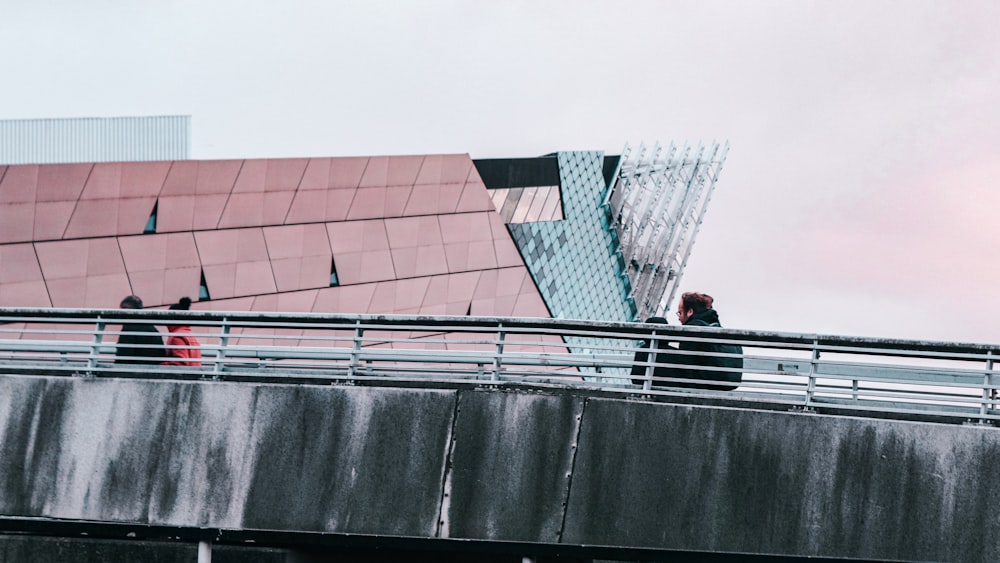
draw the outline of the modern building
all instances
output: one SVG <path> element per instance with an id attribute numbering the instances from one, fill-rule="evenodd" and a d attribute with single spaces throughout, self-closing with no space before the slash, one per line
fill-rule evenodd
<path id="1" fill-rule="evenodd" d="M 138 294 L 148 306 L 165 306 L 186 295 L 196 299 L 196 309 L 227 310 L 544 317 L 633 320 L 662 312 L 678 277 L 726 153 L 715 143 L 710 148 L 626 151 L 623 156 L 606 156 L 599 152 L 566 152 L 532 159 L 474 160 L 466 154 L 196 161 L 182 160 L 0 165 L 0 307 L 116 307 L 124 295 Z"/>

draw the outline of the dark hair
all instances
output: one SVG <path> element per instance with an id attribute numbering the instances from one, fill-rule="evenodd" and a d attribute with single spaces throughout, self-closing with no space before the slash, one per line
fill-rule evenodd
<path id="1" fill-rule="evenodd" d="M 708 309 L 712 308 L 714 301 L 712 297 L 706 294 L 693 292 L 682 293 L 681 300 L 681 306 L 682 310 L 692 310 L 696 313 L 702 312 Z"/>
<path id="2" fill-rule="evenodd" d="M 182 297 L 178 302 L 169 306 L 169 310 L 189 310 L 192 303 L 191 299 L 188 297 Z"/>
<path id="3" fill-rule="evenodd" d="M 143 304 L 142 299 L 135 295 L 129 295 L 124 298 L 120 303 L 120 308 L 129 309 L 143 309 Z"/>
<path id="4" fill-rule="evenodd" d="M 664 324 L 669 324 L 667 319 L 666 318 L 654 316 L 655 317 L 650 317 L 645 320 L 645 323 Z"/>

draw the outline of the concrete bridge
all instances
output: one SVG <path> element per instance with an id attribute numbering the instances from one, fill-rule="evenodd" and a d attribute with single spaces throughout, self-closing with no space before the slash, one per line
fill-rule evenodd
<path id="1" fill-rule="evenodd" d="M 502 319 L 300 316 L 149 311 L 0 310 L 0 418 L 0 561 L 322 561 L 385 558 L 510 561 L 532 560 L 811 561 L 821 560 L 992 561 L 1000 559 L 1000 470 L 992 346 L 893 341 L 608 323 Z M 747 355 L 743 384 L 733 392 L 679 390 L 660 380 L 644 388 L 613 376 L 632 362 L 630 351 L 638 338 L 672 340 L 691 338 L 741 342 Z M 118 323 L 138 318 L 195 326 L 207 359 L 201 367 L 117 366 L 109 358 Z"/>

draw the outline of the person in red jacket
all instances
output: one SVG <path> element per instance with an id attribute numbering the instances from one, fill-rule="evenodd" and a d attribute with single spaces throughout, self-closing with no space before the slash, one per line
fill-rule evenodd
<path id="1" fill-rule="evenodd" d="M 167 340 L 167 361 L 162 362 L 162 365 L 197 366 L 201 366 L 201 359 L 200 342 L 191 332 L 190 327 L 185 325 L 168 325 L 169 336 Z M 169 310 L 189 310 L 192 302 L 189 297 L 183 297 L 177 303 L 170 305 Z"/>

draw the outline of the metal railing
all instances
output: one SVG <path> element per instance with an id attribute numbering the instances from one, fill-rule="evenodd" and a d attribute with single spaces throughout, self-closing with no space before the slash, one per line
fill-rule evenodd
<path id="1" fill-rule="evenodd" d="M 723 401 L 737 406 L 797 409 L 880 416 L 935 417 L 943 420 L 989 422 L 1000 419 L 994 363 L 1000 346 L 768 332 L 631 323 L 502 318 L 349 315 L 97 309 L 0 309 L 0 374 L 128 377 L 337 384 L 406 382 L 560 386 L 649 397 Z M 189 326 L 198 346 L 163 346 L 166 353 L 196 347 L 202 355 L 199 365 L 126 364 L 126 360 L 144 360 L 140 350 L 116 344 L 125 323 L 150 323 L 164 330 L 177 325 Z M 698 387 L 728 368 L 714 367 L 709 357 L 742 357 L 742 379 L 734 390 Z M 669 348 L 681 344 L 740 344 L 743 354 L 686 351 Z M 645 340 L 649 344 L 647 361 L 636 362 L 637 345 Z M 655 353 L 670 350 L 668 360 Z"/>

